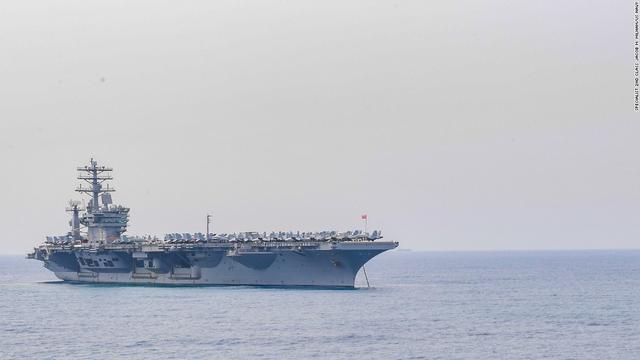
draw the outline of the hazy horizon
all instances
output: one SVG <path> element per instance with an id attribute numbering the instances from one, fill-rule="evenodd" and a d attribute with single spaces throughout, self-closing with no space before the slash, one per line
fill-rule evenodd
<path id="1" fill-rule="evenodd" d="M 23 254 L 48 236 L 68 232 L 67 201 L 79 198 L 75 168 L 94 158 L 101 164 L 113 167 L 114 202 L 132 208 L 128 234 L 163 234 L 167 232 L 204 232 L 206 213 L 214 215 L 214 232 L 352 230 L 362 228 L 360 214 L 369 214 L 369 229 L 382 229 L 386 239 L 400 242 L 402 248 L 432 251 L 506 250 L 638 249 L 640 236 L 640 119 L 633 109 L 633 8 L 629 1 L 585 2 L 423 1 L 232 1 L 183 3 L 140 1 L 71 1 L 59 3 L 38 0 L 3 4 L 0 13 L 0 105 L 1 223 L 0 254 Z"/>

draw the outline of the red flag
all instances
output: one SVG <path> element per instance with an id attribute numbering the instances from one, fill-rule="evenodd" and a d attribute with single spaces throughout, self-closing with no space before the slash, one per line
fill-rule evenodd
<path id="1" fill-rule="evenodd" d="M 361 214 L 361 218 L 362 220 L 366 220 L 368 219 L 368 215 L 367 214 L 363 214 L 362 216 Z"/>

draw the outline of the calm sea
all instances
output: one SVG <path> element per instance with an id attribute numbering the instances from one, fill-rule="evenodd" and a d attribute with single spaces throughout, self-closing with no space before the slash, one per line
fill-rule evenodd
<path id="1" fill-rule="evenodd" d="M 284 289 L 244 287 L 194 287 L 190 288 L 90 285 L 73 285 L 57 282 L 38 262 L 16 257 L 0 257 L 0 359 L 192 359 L 253 358 L 276 359 L 297 358 L 349 359 L 640 359 L 640 251 L 517 252 L 457 253 L 395 252 L 384 253 L 366 266 L 372 287 L 367 289 L 363 276 L 359 273 L 357 290 Z"/>

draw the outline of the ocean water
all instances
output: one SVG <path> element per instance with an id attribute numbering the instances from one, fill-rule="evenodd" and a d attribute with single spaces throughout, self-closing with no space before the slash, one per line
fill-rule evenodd
<path id="1" fill-rule="evenodd" d="M 340 359 L 640 359 L 640 251 L 513 252 L 441 253 L 393 251 L 377 256 L 366 266 L 372 288 L 367 289 L 363 276 L 359 273 L 356 290 L 287 289 L 244 287 L 156 287 L 65 284 L 57 281 L 39 262 L 12 256 L 0 257 L 0 359 L 240 359 L 251 358 L 272 359 L 305 358 Z"/>

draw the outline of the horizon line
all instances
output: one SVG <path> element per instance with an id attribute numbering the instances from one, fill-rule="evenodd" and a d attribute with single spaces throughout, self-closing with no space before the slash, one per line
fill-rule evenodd
<path id="1" fill-rule="evenodd" d="M 466 250 L 462 249 L 450 250 L 442 249 L 436 250 L 422 249 L 400 248 L 391 250 L 387 253 L 402 252 L 418 252 L 422 253 L 426 252 L 437 253 L 468 253 L 472 252 L 477 253 L 502 252 L 552 252 L 589 251 L 640 251 L 640 247 L 636 248 L 557 248 L 559 249 L 549 248 L 515 249 L 472 249 Z M 0 253 L 0 256 L 26 256 L 27 252 L 23 253 Z"/>

